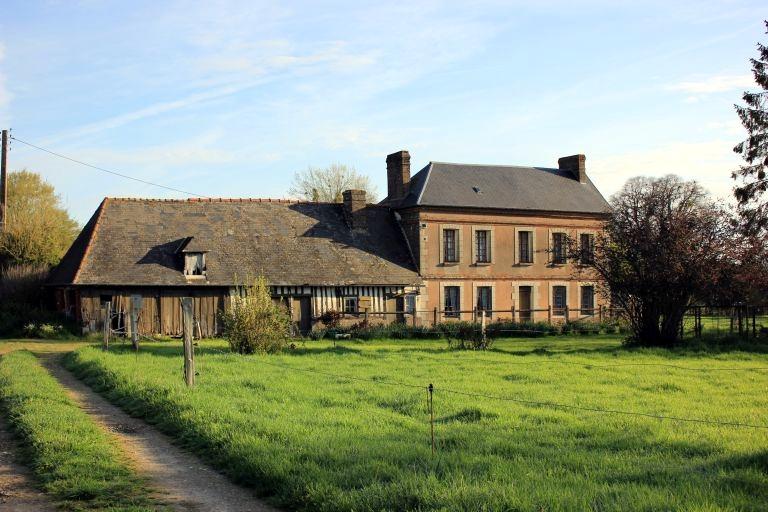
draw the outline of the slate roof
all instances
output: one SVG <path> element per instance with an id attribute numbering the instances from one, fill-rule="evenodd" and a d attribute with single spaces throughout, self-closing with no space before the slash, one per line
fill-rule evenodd
<path id="1" fill-rule="evenodd" d="M 411 285 L 420 281 L 401 231 L 388 208 L 369 204 L 364 211 L 368 228 L 351 230 L 345 221 L 341 204 L 296 202 L 273 200 L 166 200 L 106 198 L 92 217 L 49 279 L 49 285 L 228 286 L 240 282 L 249 274 L 263 273 L 271 285 Z M 187 237 L 192 237 L 184 248 L 206 250 L 207 280 L 187 281 L 183 274 L 182 257 L 177 251 Z"/>
<path id="2" fill-rule="evenodd" d="M 595 214 L 605 213 L 610 206 L 588 177 L 583 185 L 568 171 L 553 168 L 466 164 L 431 162 L 411 178 L 408 194 L 395 207 L 431 206 L 523 210 Z"/>

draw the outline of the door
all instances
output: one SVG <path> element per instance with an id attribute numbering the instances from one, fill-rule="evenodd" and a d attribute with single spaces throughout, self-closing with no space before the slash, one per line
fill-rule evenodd
<path id="1" fill-rule="evenodd" d="M 532 295 L 531 286 L 519 286 L 519 302 L 520 321 L 530 321 L 532 317 L 531 309 L 532 307 L 532 301 L 531 299 Z"/>
<path id="2" fill-rule="evenodd" d="M 312 327 L 311 306 L 311 297 L 307 296 L 308 297 L 299 297 L 299 307 L 300 315 L 298 325 L 299 323 L 299 329 L 302 335 L 306 335 L 310 332 Z"/>
<path id="3" fill-rule="evenodd" d="M 395 300 L 395 307 L 397 312 L 395 321 L 398 323 L 405 323 L 406 319 L 403 313 L 405 309 L 405 304 L 403 296 L 398 296 Z"/>

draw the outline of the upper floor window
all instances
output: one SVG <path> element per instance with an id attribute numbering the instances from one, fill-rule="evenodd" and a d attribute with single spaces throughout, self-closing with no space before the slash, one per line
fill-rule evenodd
<path id="1" fill-rule="evenodd" d="M 475 230 L 476 262 L 481 263 L 488 263 L 491 261 L 490 246 L 490 231 L 486 230 Z"/>
<path id="2" fill-rule="evenodd" d="M 552 234 L 552 260 L 553 264 L 566 264 L 566 233 L 557 232 Z"/>
<path id="3" fill-rule="evenodd" d="M 588 233 L 581 233 L 580 236 L 580 257 L 579 259 L 581 264 L 591 264 L 594 260 L 594 234 Z"/>
<path id="4" fill-rule="evenodd" d="M 519 263 L 533 263 L 533 231 L 518 231 Z"/>
<path id="5" fill-rule="evenodd" d="M 459 251 L 457 243 L 459 238 L 457 229 L 443 229 L 443 260 L 446 262 L 459 262 Z"/>
<path id="6" fill-rule="evenodd" d="M 206 274 L 205 253 L 201 252 L 188 252 L 184 254 L 184 274 L 187 276 L 202 276 Z"/>

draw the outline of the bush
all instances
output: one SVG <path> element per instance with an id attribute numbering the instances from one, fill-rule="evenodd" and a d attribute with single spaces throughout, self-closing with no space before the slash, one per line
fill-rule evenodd
<path id="1" fill-rule="evenodd" d="M 322 314 L 319 318 L 320 322 L 325 326 L 329 328 L 334 328 L 338 326 L 341 319 L 343 315 L 339 312 L 334 310 L 328 310 Z"/>
<path id="2" fill-rule="evenodd" d="M 288 341 L 290 334 L 291 320 L 287 310 L 282 304 L 275 303 L 271 297 L 268 284 L 263 276 L 259 276 L 250 286 L 242 287 L 240 295 L 232 297 L 230 306 L 222 315 L 224 334 L 232 350 L 242 354 L 263 353 L 274 353 L 282 351 Z"/>

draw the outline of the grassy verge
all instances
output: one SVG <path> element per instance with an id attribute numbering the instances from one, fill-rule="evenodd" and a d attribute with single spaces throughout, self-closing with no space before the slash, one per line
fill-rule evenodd
<path id="1" fill-rule="evenodd" d="M 70 510 L 101 510 L 133 512 L 159 509 L 147 493 L 145 482 L 134 473 L 106 434 L 66 395 L 64 390 L 31 353 L 24 351 L 17 351 L 3 356 L 0 360 L 0 405 L 7 414 L 12 427 L 19 435 L 33 471 L 45 491 L 59 500 L 63 508 Z"/>
<path id="2" fill-rule="evenodd" d="M 534 401 L 764 425 L 767 381 L 768 355 L 737 352 L 713 354 L 622 348 L 618 336 L 589 338 L 553 337 L 540 340 L 499 340 L 493 350 L 482 352 L 447 350 L 445 342 L 428 340 L 327 343 L 315 342 L 278 356 L 245 356 L 223 353 L 224 342 L 203 342 L 197 352 L 198 385 L 190 391 L 182 385 L 180 344 L 145 343 L 138 355 L 120 348 L 106 353 L 87 346 L 69 355 L 67 363 L 85 381 L 131 413 L 147 419 L 241 483 L 253 487 L 285 507 L 306 510 L 442 510 L 600 510 L 674 510 L 701 511 L 764 510 L 768 499 L 768 431 L 581 411 L 448 393 L 448 389 Z M 391 385 L 395 383 L 434 384 L 436 455 L 432 456 L 425 388 Z"/>

